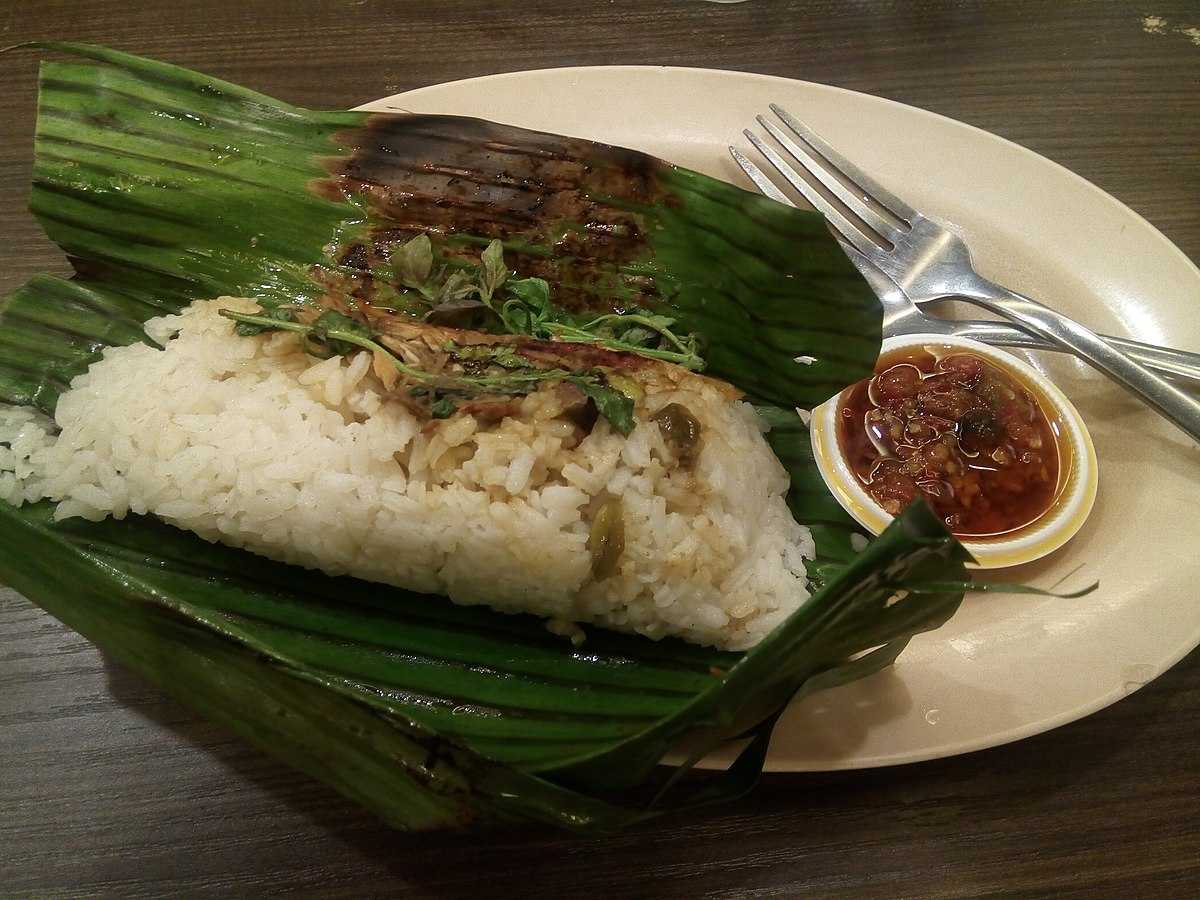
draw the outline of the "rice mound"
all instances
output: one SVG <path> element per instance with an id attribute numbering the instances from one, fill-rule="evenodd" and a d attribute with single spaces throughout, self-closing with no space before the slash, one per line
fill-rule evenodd
<path id="1" fill-rule="evenodd" d="M 253 301 L 221 297 L 146 323 L 147 334 L 165 349 L 142 345 L 109 349 L 59 400 L 53 422 L 25 408 L 0 408 L 0 499 L 16 504 L 50 498 L 59 502 L 54 516 L 92 519 L 149 513 L 202 537 L 333 575 L 345 574 L 506 611 L 540 613 L 558 632 L 579 634 L 569 623 L 591 623 L 657 638 L 668 635 L 732 650 L 751 646 L 808 598 L 804 559 L 813 555 L 812 535 L 792 518 L 783 498 L 790 480 L 762 437 L 764 426 L 748 403 L 731 401 L 704 378 L 686 378 L 671 389 L 650 392 L 637 404 L 635 430 L 625 438 L 601 418 L 575 447 L 556 392 L 543 389 L 520 400 L 518 415 L 487 423 L 461 412 L 446 420 L 423 422 L 387 393 L 372 372 L 370 354 L 317 360 L 305 354 L 295 334 L 239 338 L 218 309 L 255 310 Z M 621 498 L 626 542 L 615 575 L 593 579 L 588 539 L 591 516 L 603 496 Z M 703 427 L 702 449 L 690 466 L 679 466 L 650 415 L 673 401 L 683 404 Z"/>

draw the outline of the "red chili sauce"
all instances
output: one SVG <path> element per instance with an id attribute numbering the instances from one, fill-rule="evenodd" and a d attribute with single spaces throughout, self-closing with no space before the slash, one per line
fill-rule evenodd
<path id="1" fill-rule="evenodd" d="M 1058 420 L 1049 420 L 1033 393 L 1009 372 L 979 356 L 947 347 L 897 351 L 880 359 L 874 377 L 845 391 L 839 403 L 839 443 L 843 454 L 868 493 L 887 512 L 894 515 L 919 496 L 923 496 L 955 535 L 977 539 L 1006 535 L 1035 521 L 1054 505 L 1071 462 L 1059 463 Z"/>

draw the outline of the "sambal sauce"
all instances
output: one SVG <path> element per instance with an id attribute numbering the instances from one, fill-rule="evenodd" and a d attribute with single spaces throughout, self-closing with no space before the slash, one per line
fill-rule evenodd
<path id="1" fill-rule="evenodd" d="M 841 398 L 838 410 L 838 436 L 841 450 L 863 487 L 886 512 L 895 515 L 920 495 L 926 499 L 954 534 L 978 540 L 1008 534 L 1038 519 L 1053 506 L 1059 493 L 1060 476 L 1068 474 L 1070 459 L 1060 466 L 1057 424 L 1050 421 L 1032 392 L 1011 373 L 975 354 L 950 347 L 905 349 L 881 358 L 873 378 L 853 386 Z"/>

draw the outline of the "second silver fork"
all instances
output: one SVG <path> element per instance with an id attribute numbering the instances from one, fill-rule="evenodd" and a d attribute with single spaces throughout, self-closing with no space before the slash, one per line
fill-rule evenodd
<path id="1" fill-rule="evenodd" d="M 943 318 L 925 313 L 903 293 L 895 283 L 853 248 L 846 246 L 847 253 L 877 294 L 883 308 L 883 337 L 923 333 L 953 335 L 977 340 L 994 346 L 1071 353 L 1070 348 L 1042 339 L 1006 322 L 982 320 L 959 320 Z M 1147 367 L 1192 387 L 1200 387 L 1200 354 L 1196 354 L 1102 335 L 1107 340 Z"/>

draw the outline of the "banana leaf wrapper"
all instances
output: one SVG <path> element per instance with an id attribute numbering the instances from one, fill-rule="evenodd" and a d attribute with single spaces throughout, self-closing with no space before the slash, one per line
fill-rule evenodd
<path id="1" fill-rule="evenodd" d="M 265 305 L 314 303 L 334 294 L 384 308 L 395 298 L 394 248 L 420 233 L 429 234 L 441 263 L 465 263 L 496 238 L 520 275 L 545 277 L 557 302 L 575 311 L 643 308 L 665 312 L 702 338 L 708 373 L 737 385 L 773 425 L 768 440 L 793 479 L 788 505 L 817 537 L 813 598 L 754 649 L 737 654 L 593 631 L 584 647 L 571 647 L 531 617 L 508 616 L 346 578 L 332 579 L 211 544 L 150 519 L 53 523 L 51 504 L 0 508 L 0 578 L 179 699 L 403 828 L 418 830 L 491 822 L 542 822 L 576 830 L 612 830 L 670 811 L 737 797 L 754 787 L 765 758 L 772 725 L 789 699 L 873 673 L 893 662 L 913 635 L 942 625 L 961 603 L 967 555 L 926 508 L 913 506 L 861 554 L 850 549 L 854 527 L 821 483 L 796 406 L 811 407 L 871 371 L 880 346 L 880 305 L 819 218 L 634 151 L 469 118 L 309 111 L 185 69 L 89 45 L 42 44 L 88 60 L 42 64 L 31 210 L 73 263 L 74 278 L 36 277 L 0 302 L 0 400 L 52 412 L 58 395 L 107 347 L 147 340 L 141 323 L 205 297 L 252 296 Z M 751 738 L 734 765 L 716 778 L 679 778 L 703 754 L 738 736 Z M 663 784 L 657 765 L 681 744 L 692 754 Z"/>

